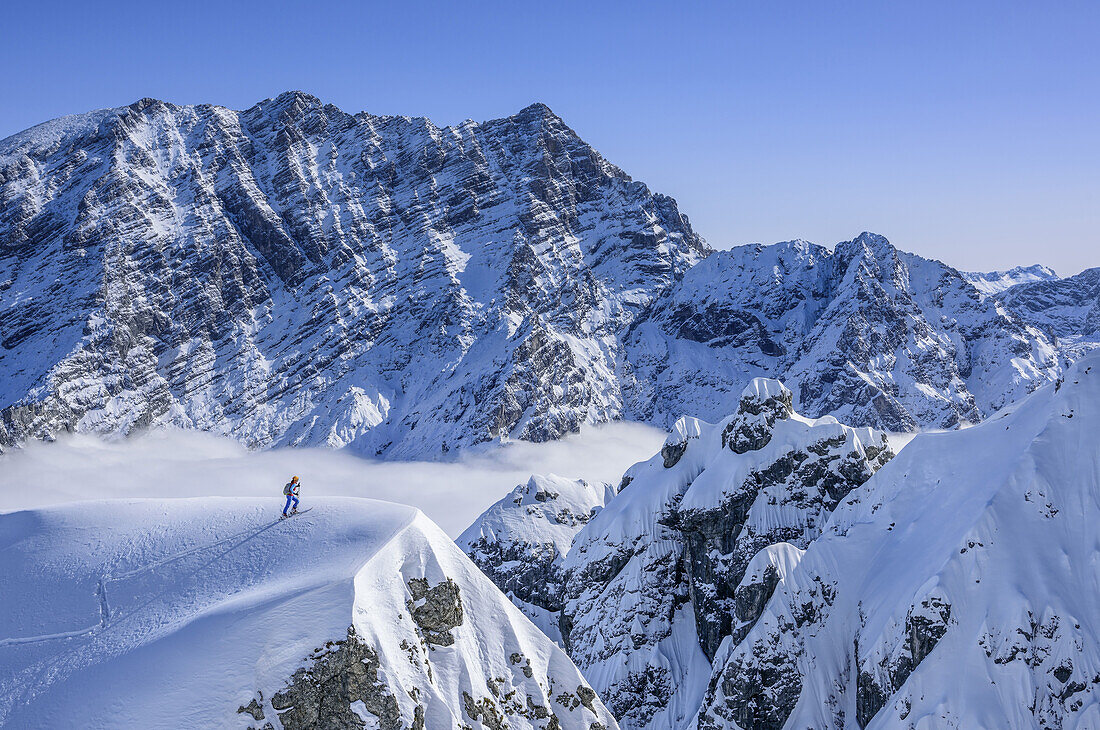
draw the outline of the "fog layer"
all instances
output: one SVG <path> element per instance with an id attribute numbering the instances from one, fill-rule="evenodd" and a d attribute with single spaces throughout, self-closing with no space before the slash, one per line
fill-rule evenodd
<path id="1" fill-rule="evenodd" d="M 301 477 L 304 509 L 312 496 L 361 496 L 409 504 L 419 508 L 455 537 L 487 507 L 536 472 L 616 483 L 628 466 L 657 452 L 664 438 L 663 431 L 639 424 L 618 423 L 589 428 L 559 441 L 543 444 L 517 442 L 466 456 L 454 462 L 378 462 L 327 449 L 277 449 L 252 453 L 234 441 L 199 432 L 163 431 L 129 439 L 105 440 L 87 435 L 68 435 L 53 443 L 34 442 L 0 457 L 0 512 L 82 500 L 110 498 L 228 496 L 271 496 L 273 514 L 282 508 L 281 486 L 294 474 Z"/>

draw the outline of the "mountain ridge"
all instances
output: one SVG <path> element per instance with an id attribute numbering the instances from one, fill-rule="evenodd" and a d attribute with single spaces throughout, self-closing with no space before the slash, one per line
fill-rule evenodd
<path id="1" fill-rule="evenodd" d="M 227 434 L 251 447 L 325 445 L 383 458 L 449 458 L 457 450 L 504 439 L 552 440 L 588 424 L 628 418 L 668 426 L 686 412 L 715 420 L 734 410 L 740 389 L 753 377 L 777 377 L 791 385 L 800 410 L 888 430 L 948 428 L 979 420 L 1059 374 L 1096 339 L 1063 331 L 1091 319 L 1063 316 L 1057 333 L 1044 318 L 1047 297 L 1007 306 L 1016 286 L 987 297 L 954 268 L 896 249 L 886 238 L 866 232 L 832 250 L 804 242 L 712 250 L 672 198 L 652 191 L 599 154 L 544 104 L 536 103 L 507 118 L 439 127 L 426 118 L 348 114 L 303 92 L 286 92 L 239 112 L 212 105 L 174 105 L 152 99 L 46 123 L 0 142 L 0 374 L 0 448 L 70 430 L 120 435 L 168 425 Z"/>
<path id="2" fill-rule="evenodd" d="M 715 424 L 686 417 L 677 422 L 659 452 L 626 471 L 617 494 L 601 502 L 549 564 L 542 544 L 549 535 L 544 514 L 521 507 L 534 488 L 545 493 L 548 482 L 536 477 L 476 520 L 465 535 L 508 547 L 494 554 L 470 538 L 459 544 L 520 608 L 541 607 L 543 622 L 556 616 L 562 644 L 625 728 L 643 730 L 770 730 L 829 727 L 857 729 L 1091 727 L 1100 716 L 1099 606 L 1094 566 L 1100 547 L 1092 527 L 1100 504 L 1096 446 L 1100 411 L 1100 352 L 1090 352 L 1057 379 L 971 428 L 918 435 L 895 455 L 883 433 L 848 427 L 831 418 L 807 419 L 792 411 L 793 393 L 776 380 L 757 379 L 745 390 L 737 413 Z M 565 600 L 537 595 L 529 579 L 532 569 L 552 576 Z"/>
<path id="3" fill-rule="evenodd" d="M 67 123 L 96 120 L 95 127 L 110 116 L 118 116 L 126 110 L 141 111 L 157 105 L 178 109 L 200 107 L 240 114 L 273 104 L 285 104 L 287 100 L 293 100 L 294 104 L 326 107 L 346 113 L 333 104 L 324 102 L 317 96 L 301 90 L 288 90 L 262 100 L 245 109 L 235 109 L 225 105 L 209 103 L 191 104 L 180 104 L 152 97 L 143 97 L 129 104 L 116 107 L 107 107 L 65 115 L 44 121 L 0 139 L 0 154 L 4 154 L 4 148 L 14 146 L 18 138 L 33 138 L 35 132 L 58 127 L 65 128 Z M 544 102 L 534 101 L 510 115 L 483 120 L 479 122 L 469 118 L 455 124 L 445 125 L 439 129 L 457 128 L 471 123 L 482 125 L 518 117 L 528 117 L 549 116 L 562 123 L 563 119 Z M 409 122 L 419 120 L 431 122 L 429 117 L 391 114 L 376 114 L 363 110 L 348 115 L 355 117 L 384 120 L 400 119 Z"/>

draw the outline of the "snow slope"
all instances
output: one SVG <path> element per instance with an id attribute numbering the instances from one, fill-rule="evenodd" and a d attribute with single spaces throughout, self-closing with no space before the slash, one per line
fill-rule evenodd
<path id="1" fill-rule="evenodd" d="M 890 730 L 1058 728 L 1072 730 L 1100 727 L 1100 428 L 1100 352 L 1085 356 L 1058 384 L 1045 387 L 979 426 L 958 432 L 920 435 L 858 492 L 854 492 L 834 512 L 824 532 L 781 583 L 757 624 L 741 644 L 723 646 L 701 715 L 700 728 L 858 728 Z"/>
<path id="2" fill-rule="evenodd" d="M 100 501 L 0 515 L 0 584 L 4 589 L 4 611 L 0 613 L 0 726 L 16 728 L 260 727 L 265 721 L 288 729 L 309 727 L 319 718 L 335 727 L 406 728 L 496 727 L 501 717 L 513 728 L 542 728 L 555 717 L 563 728 L 615 727 L 615 723 L 564 653 L 536 629 L 436 526 L 415 509 L 374 500 L 311 499 L 312 510 L 281 522 L 272 500 L 214 499 Z"/>

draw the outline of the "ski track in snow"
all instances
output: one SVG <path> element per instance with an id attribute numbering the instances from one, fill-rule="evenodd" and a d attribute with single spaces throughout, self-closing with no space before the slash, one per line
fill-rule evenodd
<path id="1" fill-rule="evenodd" d="M 203 567 L 210 565 L 245 543 L 284 521 L 278 518 L 257 530 L 245 530 L 229 537 L 182 551 L 162 560 L 115 575 L 107 574 L 100 578 L 97 583 L 96 594 L 99 600 L 100 620 L 96 625 L 72 631 L 26 637 L 0 639 L 0 647 L 75 638 L 92 635 L 111 626 L 111 615 L 107 587 L 113 581 L 117 581 L 152 571 L 198 553 L 203 553 L 231 542 L 236 541 L 225 550 L 217 554 L 194 570 L 189 575 L 194 575 Z M 153 597 L 148 601 L 135 607 L 131 614 L 151 604 L 157 597 Z"/>

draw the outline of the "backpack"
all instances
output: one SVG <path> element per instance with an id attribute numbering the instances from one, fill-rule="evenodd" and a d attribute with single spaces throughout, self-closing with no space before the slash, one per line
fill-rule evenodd
<path id="1" fill-rule="evenodd" d="M 289 497 L 292 493 L 292 485 L 291 483 L 287 483 L 284 487 L 283 494 Z"/>

